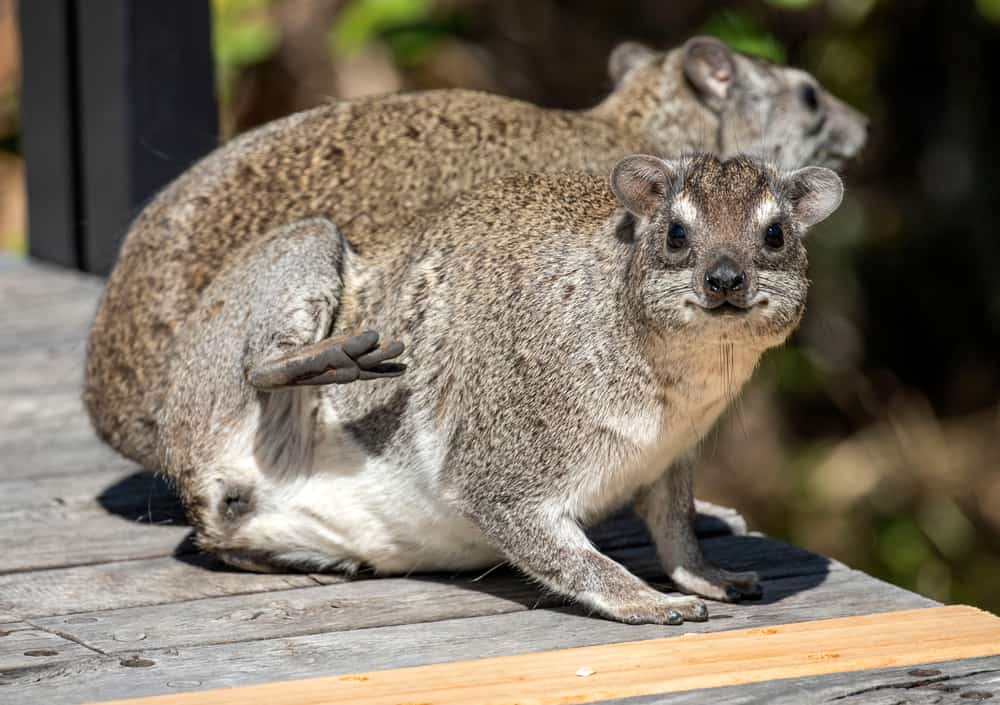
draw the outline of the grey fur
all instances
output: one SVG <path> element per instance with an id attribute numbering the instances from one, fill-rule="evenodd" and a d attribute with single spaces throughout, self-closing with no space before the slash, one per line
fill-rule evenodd
<path id="1" fill-rule="evenodd" d="M 445 204 L 458 193 L 504 174 L 520 171 L 555 173 L 572 168 L 603 176 L 625 154 L 640 151 L 671 157 L 702 150 L 728 157 L 743 151 L 765 157 L 788 169 L 816 162 L 835 166 L 858 151 L 865 140 L 865 119 L 817 86 L 818 108 L 803 105 L 799 89 L 816 81 L 804 72 L 733 54 L 715 39 L 696 38 L 666 54 L 628 43 L 612 55 L 609 67 L 617 79 L 614 91 L 598 106 L 583 112 L 547 110 L 506 98 L 466 91 L 438 91 L 337 103 L 288 117 L 233 140 L 184 174 L 145 209 L 132 225 L 106 290 L 89 339 L 83 399 L 99 436 L 123 454 L 153 469 L 158 468 L 155 449 L 172 344 L 219 272 L 241 261 L 277 229 L 302 219 L 321 218 L 335 224 L 355 249 L 364 254 L 378 244 L 371 240 L 421 210 Z M 725 89 L 725 98 L 706 92 L 706 82 L 691 80 L 712 69 L 711 61 L 725 61 Z"/>
<path id="2" fill-rule="evenodd" d="M 370 249 L 358 255 L 330 223 L 313 219 L 279 230 L 218 274 L 178 337 L 161 422 L 160 463 L 181 485 L 202 546 L 243 567 L 333 568 L 366 564 L 383 573 L 470 567 L 506 559 L 549 588 L 615 620 L 671 624 L 708 618 L 706 605 L 696 598 L 663 595 L 593 548 L 582 531 L 635 497 L 671 578 L 682 590 L 725 601 L 760 595 L 756 575 L 729 573 L 705 564 L 691 527 L 691 478 L 684 460 L 751 373 L 762 351 L 785 340 L 802 315 L 807 287 L 803 218 L 818 219 L 817 202 L 835 208 L 842 186 L 834 173 L 808 170 L 787 174 L 745 158 L 724 161 L 705 156 L 666 163 L 651 157 L 631 157 L 612 172 L 614 193 L 635 194 L 652 187 L 660 195 L 630 216 L 635 237 L 618 236 L 630 200 L 616 203 L 604 179 L 583 174 L 511 176 L 461 195 L 446 207 L 370 238 Z M 249 383 L 261 361 L 330 339 L 352 341 L 360 330 L 375 330 L 405 343 L 406 374 L 367 384 L 296 386 L 262 392 Z M 722 252 L 747 269 L 749 289 L 737 304 L 747 310 L 715 315 L 702 292 L 702 271 Z M 665 236 L 673 222 L 683 222 L 690 237 L 686 253 L 668 253 Z M 781 252 L 766 249 L 761 232 L 776 221 L 790 234 Z M 230 496 L 247 496 L 253 485 L 251 509 L 236 520 L 221 511 Z M 360 491 L 351 496 L 321 493 L 326 482 Z M 361 527 L 337 523 L 357 511 L 373 521 Z M 366 484 L 373 478 L 391 477 L 396 486 Z"/>

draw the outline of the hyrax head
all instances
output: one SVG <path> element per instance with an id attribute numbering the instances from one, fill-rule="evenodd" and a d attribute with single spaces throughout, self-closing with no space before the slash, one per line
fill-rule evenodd
<path id="1" fill-rule="evenodd" d="M 661 332 L 682 332 L 688 340 L 744 342 L 763 349 L 782 342 L 796 326 L 804 310 L 808 285 L 806 252 L 802 240 L 808 228 L 829 216 L 840 203 L 844 187 L 835 172 L 822 167 L 808 167 L 785 173 L 744 155 L 723 161 L 709 154 L 669 161 L 639 154 L 620 161 L 611 174 L 611 189 L 627 213 L 620 214 L 635 250 L 630 271 L 631 288 L 642 316 Z"/>
<path id="2" fill-rule="evenodd" d="M 724 157 L 744 153 L 764 159 L 785 170 L 811 164 L 837 168 L 860 151 L 866 140 L 867 118 L 831 95 L 807 72 L 733 52 L 719 40 L 709 37 L 694 37 L 680 47 L 665 53 L 656 52 L 638 43 L 626 42 L 615 49 L 609 60 L 609 70 L 617 85 L 616 92 L 630 90 L 659 103 L 647 118 L 645 129 L 655 140 L 659 129 L 666 140 L 676 140 L 668 125 L 679 119 L 690 121 L 697 116 L 676 114 L 679 92 L 689 92 L 708 114 L 714 114 L 718 122 L 713 151 Z"/>

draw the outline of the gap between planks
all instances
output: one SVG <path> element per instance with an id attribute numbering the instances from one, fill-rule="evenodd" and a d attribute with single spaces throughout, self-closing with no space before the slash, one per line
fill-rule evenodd
<path id="1" fill-rule="evenodd" d="M 228 689 L 115 701 L 115 705 L 265 705 L 399 705 L 404 702 L 425 705 L 564 705 L 810 676 L 1000 655 L 1000 618 L 975 608 L 961 605 L 920 609 L 741 630 L 509 656 Z"/>

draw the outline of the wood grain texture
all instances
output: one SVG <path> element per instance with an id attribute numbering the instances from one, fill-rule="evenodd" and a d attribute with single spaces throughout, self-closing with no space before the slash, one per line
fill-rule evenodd
<path id="1" fill-rule="evenodd" d="M 899 667 L 765 681 L 758 683 L 604 701 L 602 705 L 808 705 L 835 702 L 839 705 L 968 705 L 980 702 L 993 702 L 1000 697 L 1000 657 L 979 658 Z"/>
<path id="2" fill-rule="evenodd" d="M 79 705 L 90 701 L 240 686 L 561 649 L 756 628 L 820 619 L 934 606 L 931 601 L 795 547 L 758 536 L 728 537 L 727 523 L 740 524 L 739 514 L 722 511 L 723 520 L 700 516 L 698 527 L 708 558 L 732 569 L 761 571 L 766 593 L 762 602 L 733 605 L 711 604 L 712 621 L 679 627 L 629 626 L 598 619 L 541 592 L 513 571 L 501 567 L 476 581 L 477 573 L 347 581 L 340 575 L 258 575 L 231 570 L 194 551 L 176 499 L 163 483 L 96 441 L 79 401 L 85 335 L 103 284 L 98 279 L 0 257 L 0 301 L 5 311 L 5 334 L 0 340 L 0 534 L 0 702 Z M 852 703 L 882 703 L 882 693 L 928 694 L 906 672 L 876 672 L 883 690 L 861 692 L 870 682 L 852 682 L 849 676 L 805 676 L 751 685 L 645 696 L 631 703 L 802 703 L 805 688 Z M 664 589 L 669 589 L 642 525 L 627 511 L 588 532 L 605 552 Z M 968 660 L 947 663 L 942 677 L 957 683 L 980 682 Z"/>
<path id="3" fill-rule="evenodd" d="M 175 545 L 186 528 L 170 525 L 129 524 L 117 517 L 68 508 L 61 517 L 48 508 L 37 509 L 32 525 L 43 524 L 37 513 L 60 523 L 62 534 L 48 527 L 37 533 L 44 551 L 38 560 L 78 561 L 75 540 L 80 539 L 80 550 L 101 560 L 88 565 L 0 574 L 0 615 L 7 614 L 17 619 L 187 601 L 207 597 L 344 581 L 343 575 L 264 575 L 241 572 L 221 566 L 209 557 L 195 554 L 191 545 Z M 775 540 L 749 536 L 707 538 L 703 543 L 706 554 L 713 560 L 734 570 L 758 569 L 765 580 L 803 574 L 811 587 L 824 581 L 826 573 L 844 566 L 793 546 Z M 631 546 L 609 550 L 609 554 L 643 577 L 665 583 L 653 550 L 649 545 Z M 117 531 L 110 539 L 98 535 L 94 546 L 82 545 L 93 536 L 94 529 L 82 529 L 75 539 L 73 521 L 61 522 L 67 517 L 86 523 L 99 516 L 99 525 Z M 12 535 L 3 534 L 0 538 L 24 557 L 30 554 L 31 542 L 14 537 L 26 531 L 27 524 L 20 526 L 12 519 L 9 524 Z M 143 560 L 109 560 L 109 555 L 160 549 L 164 556 Z M 457 575 L 456 580 L 466 581 L 478 574 Z M 58 543 L 61 536 L 64 545 L 61 559 Z M 478 584 L 485 586 L 492 584 L 486 578 Z M 6 558 L 0 558 L 0 566 L 6 565 Z M 129 541 L 136 541 L 136 546 L 128 548 Z"/>
<path id="4" fill-rule="evenodd" d="M 966 659 L 1000 654 L 1000 618 L 968 606 L 949 606 L 732 631 L 476 660 L 405 669 L 373 671 L 337 677 L 253 686 L 244 688 L 119 701 L 119 705 L 184 705 L 198 703 L 217 705 L 264 703 L 271 705 L 335 705 L 397 705 L 401 702 L 416 702 L 438 705 L 529 705 L 597 702 L 609 699 L 869 669 L 924 664 L 936 661 Z M 588 677 L 576 675 L 582 667 L 594 672 Z"/>
<path id="5" fill-rule="evenodd" d="M 18 619 L 156 604 L 172 603 L 223 595 L 235 595 L 317 585 L 308 575 L 288 574 L 255 574 L 226 569 L 211 558 L 199 555 L 189 555 L 182 558 L 169 557 L 0 575 L 0 619 Z"/>
<path id="6" fill-rule="evenodd" d="M 144 513 L 128 518 L 109 513 L 99 508 L 48 507 L 0 513 L 0 574 L 67 566 L 82 565 L 167 556 L 173 554 L 184 541 L 191 530 L 187 526 L 149 524 Z"/>
<path id="7" fill-rule="evenodd" d="M 32 619 L 35 625 L 72 634 L 75 638 L 106 653 L 117 653 L 139 647 L 146 650 L 255 641 L 492 615 L 564 606 L 564 601 L 543 593 L 514 573 L 498 573 L 478 582 L 471 582 L 472 575 L 455 578 L 387 578 L 289 590 L 204 599 L 177 604 L 166 604 Z M 853 571 L 841 570 L 826 576 L 821 585 L 815 585 L 815 576 L 797 576 L 765 581 L 765 600 L 736 604 L 710 603 L 711 621 L 684 625 L 683 632 L 704 632 L 740 628 L 754 625 L 806 620 L 818 616 L 828 617 L 889 611 L 903 607 L 931 606 L 935 603 Z M 119 635 L 139 630 L 144 634 L 141 645 L 124 642 Z M 567 612 L 583 613 L 567 605 Z"/>
<path id="8" fill-rule="evenodd" d="M 54 667 L 67 661 L 93 656 L 94 651 L 76 642 L 69 640 L 50 630 L 45 630 L 24 622 L 0 623 L 0 686 L 4 685 L 12 671 L 29 671 L 37 668 Z M 6 702 L 3 698 L 3 691 L 0 689 L 0 702 Z"/>
<path id="9" fill-rule="evenodd" d="M 146 648 L 150 640 L 163 640 L 164 634 L 143 620 L 127 625 L 133 639 L 106 656 L 81 659 L 70 664 L 22 673 L 12 672 L 5 694 L 15 702 L 74 705 L 100 697 L 109 699 L 238 686 L 378 669 L 388 669 L 582 646 L 662 638 L 690 632 L 705 633 L 745 627 L 765 627 L 823 617 L 931 605 L 927 600 L 854 571 L 843 570 L 830 574 L 819 587 L 809 575 L 768 584 L 769 595 L 764 602 L 730 606 L 713 604 L 713 618 L 707 623 L 691 623 L 678 627 L 625 625 L 596 618 L 576 608 L 519 610 L 511 612 L 428 622 L 407 611 L 406 605 L 382 602 L 380 615 L 389 625 L 220 644 Z M 282 616 L 294 623 L 285 629 L 307 629 L 311 620 L 330 620 L 314 612 L 262 614 L 237 608 L 228 615 L 216 614 L 215 634 L 230 626 L 239 639 L 252 634 L 253 622 L 262 620 L 261 637 L 273 632 Z M 98 623 L 62 625 L 83 641 L 94 636 L 96 645 L 107 645 Z M 193 603 L 179 604 L 172 621 L 177 624 Z M 142 659 L 149 667 L 131 668 L 120 665 L 126 659 Z M 410 623 L 397 624 L 392 611 L 399 608 Z M 102 618 L 102 614 L 67 616 L 77 621 L 82 617 Z M 365 615 L 366 605 L 355 605 L 358 617 Z"/>
<path id="10" fill-rule="evenodd" d="M 168 502 L 175 507 L 174 500 L 163 495 L 158 484 L 148 475 L 148 482 L 144 483 L 140 480 L 131 480 L 136 474 L 132 468 L 105 468 L 93 465 L 90 472 L 67 475 L 47 475 L 0 479 L 0 513 L 30 510 L 47 507 L 73 507 L 80 508 L 98 506 L 109 489 L 121 485 L 130 485 L 128 505 L 140 508 L 151 500 L 154 513 Z M 117 502 L 125 498 L 117 491 L 111 499 Z"/>

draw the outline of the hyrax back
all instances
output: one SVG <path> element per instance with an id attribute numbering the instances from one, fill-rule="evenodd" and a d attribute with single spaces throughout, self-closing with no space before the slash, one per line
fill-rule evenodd
<path id="1" fill-rule="evenodd" d="M 545 110 L 513 100 L 465 91 L 443 91 L 339 103 L 281 120 L 238 139 L 206 158 L 164 191 L 134 222 L 107 287 L 89 341 L 84 398 L 98 434 L 121 452 L 155 469 L 158 421 L 168 380 L 166 367 L 177 336 L 214 278 L 274 231 L 302 219 L 321 217 L 335 224 L 355 249 L 363 254 L 384 227 L 409 220 L 418 211 L 447 202 L 454 195 L 497 176 L 518 171 L 552 172 L 574 169 L 603 174 L 628 151 L 643 150 L 670 156 L 701 149 L 730 155 L 738 148 L 773 158 L 790 167 L 817 160 L 838 163 L 856 152 L 864 141 L 864 119 L 821 90 L 808 74 L 733 54 L 715 40 L 697 38 L 678 49 L 662 55 L 632 43 L 621 46 L 610 59 L 616 89 L 599 107 L 580 113 Z"/>
<path id="2" fill-rule="evenodd" d="M 704 562 L 690 524 L 691 480 L 684 459 L 744 383 L 764 350 L 784 340 L 802 315 L 807 285 L 803 235 L 838 205 L 842 186 L 830 170 L 811 167 L 787 174 L 753 160 L 704 157 L 667 162 L 651 157 L 630 157 L 616 166 L 610 180 L 582 174 L 520 174 L 490 182 L 369 241 L 369 250 L 355 253 L 330 222 L 306 220 L 254 245 L 213 279 L 177 340 L 162 416 L 161 463 L 180 486 L 203 546 L 239 566 L 313 569 L 371 567 L 381 573 L 472 568 L 507 560 L 551 589 L 615 620 L 666 623 L 707 618 L 706 606 L 696 598 L 663 596 L 594 548 L 581 529 L 632 499 L 649 526 L 666 572 L 680 589 L 723 601 L 761 594 L 755 574 L 726 572 Z M 367 384 L 327 384 L 366 375 L 380 379 Z M 405 344 L 381 346 L 368 329 Z"/>

